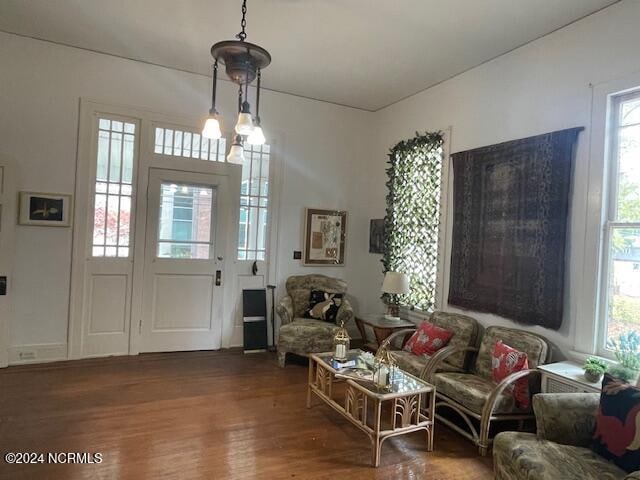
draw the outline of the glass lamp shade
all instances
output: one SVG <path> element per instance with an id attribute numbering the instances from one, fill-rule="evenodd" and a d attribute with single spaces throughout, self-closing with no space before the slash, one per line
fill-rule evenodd
<path id="1" fill-rule="evenodd" d="M 222 135 L 219 121 L 217 115 L 213 114 L 208 117 L 205 123 L 202 131 L 202 135 L 204 138 L 211 139 L 215 140 L 221 138 Z"/>
<path id="2" fill-rule="evenodd" d="M 252 133 L 247 137 L 247 143 L 251 145 L 263 145 L 266 140 L 261 126 L 258 123 L 253 129 Z"/>
<path id="3" fill-rule="evenodd" d="M 349 335 L 347 331 L 344 327 L 344 324 L 342 323 L 340 328 L 336 332 L 333 339 L 334 347 L 334 359 L 340 361 L 344 361 L 348 359 L 347 354 L 350 348 L 350 339 Z"/>
<path id="4" fill-rule="evenodd" d="M 226 158 L 228 163 L 243 165 L 245 161 L 244 150 L 241 144 L 234 142 L 230 149 L 229 153 Z"/>
<path id="5" fill-rule="evenodd" d="M 238 133 L 236 134 L 247 136 L 251 134 L 253 130 L 253 123 L 252 118 L 250 113 L 241 112 L 238 116 L 238 120 L 234 130 Z"/>

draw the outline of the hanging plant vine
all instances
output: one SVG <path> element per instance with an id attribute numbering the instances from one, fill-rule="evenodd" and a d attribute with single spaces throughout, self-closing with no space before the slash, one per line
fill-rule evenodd
<path id="1" fill-rule="evenodd" d="M 435 306 L 438 253 L 443 146 L 444 141 L 442 132 L 420 134 L 416 131 L 416 136 L 398 143 L 390 151 L 387 172 L 388 178 L 387 182 L 386 213 L 384 223 L 384 252 L 382 260 L 384 271 L 399 271 L 409 275 L 411 292 L 398 299 L 388 294 L 383 294 L 382 298 L 385 302 L 400 303 L 415 309 L 428 310 Z"/>

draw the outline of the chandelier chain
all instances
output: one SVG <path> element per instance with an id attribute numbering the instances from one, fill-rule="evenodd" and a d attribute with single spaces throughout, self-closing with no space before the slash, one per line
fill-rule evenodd
<path id="1" fill-rule="evenodd" d="M 236 35 L 236 39 L 237 38 L 241 41 L 245 41 L 245 40 L 247 36 L 245 31 L 246 25 L 246 15 L 247 11 L 246 2 L 248 0 L 243 0 L 242 9 L 241 31 L 241 32 Z"/>

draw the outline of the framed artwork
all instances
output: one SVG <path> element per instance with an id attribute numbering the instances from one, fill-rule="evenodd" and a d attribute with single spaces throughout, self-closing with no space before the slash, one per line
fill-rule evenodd
<path id="1" fill-rule="evenodd" d="M 370 222 L 369 250 L 369 253 L 380 254 L 384 254 L 384 219 L 371 219 Z"/>
<path id="2" fill-rule="evenodd" d="M 306 266 L 344 266 L 344 259 L 346 235 L 346 222 L 347 212 L 343 211 L 312 209 L 307 208 L 305 211 L 305 226 L 304 249 L 303 264 Z"/>
<path id="3" fill-rule="evenodd" d="M 67 227 L 71 225 L 72 211 L 72 196 L 64 194 L 53 194 L 30 192 L 20 192 L 19 199 L 19 225 L 62 227 Z"/>

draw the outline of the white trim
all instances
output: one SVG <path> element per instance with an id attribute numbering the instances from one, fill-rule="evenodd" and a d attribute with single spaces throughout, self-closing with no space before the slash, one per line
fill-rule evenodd
<path id="1" fill-rule="evenodd" d="M 6 296 L 0 297 L 0 368 L 6 367 L 9 363 L 9 343 L 10 327 L 13 316 L 12 306 L 15 241 L 15 229 L 17 214 L 17 194 L 15 186 L 15 179 L 13 167 L 4 157 L 0 166 L 0 275 L 7 277 L 7 289 Z"/>
<path id="2" fill-rule="evenodd" d="M 603 235 L 608 205 L 606 201 L 608 193 L 609 177 L 608 161 L 609 155 L 607 138 L 609 138 L 610 122 L 609 113 L 612 96 L 637 88 L 640 84 L 640 71 L 624 78 L 610 81 L 592 87 L 592 98 L 589 160 L 587 186 L 587 201 L 581 282 L 582 280 L 581 293 L 578 297 L 584 299 L 577 306 L 574 340 L 574 351 L 595 354 L 598 350 L 599 331 L 603 330 L 601 293 L 602 263 L 604 247 Z"/>
<path id="3" fill-rule="evenodd" d="M 9 348 L 9 364 L 14 365 L 51 362 L 58 361 L 62 361 L 67 359 L 67 345 L 63 343 L 51 343 L 47 344 L 36 344 L 14 345 Z"/>
<path id="4" fill-rule="evenodd" d="M 452 247 L 451 242 L 453 227 L 453 201 L 449 201 L 449 198 L 453 198 L 453 181 L 451 151 L 452 127 L 450 126 L 443 130 L 444 136 L 441 176 L 440 219 L 437 269 L 436 278 L 436 303 L 434 309 L 440 310 L 444 310 L 448 301 L 448 297 L 451 253 Z"/>

